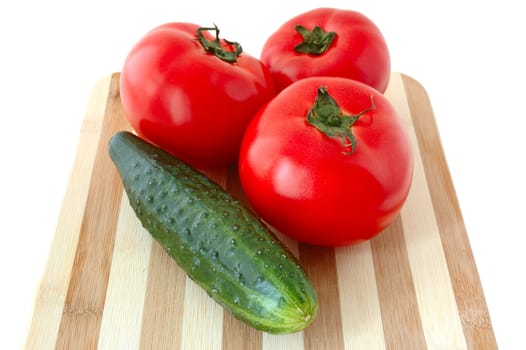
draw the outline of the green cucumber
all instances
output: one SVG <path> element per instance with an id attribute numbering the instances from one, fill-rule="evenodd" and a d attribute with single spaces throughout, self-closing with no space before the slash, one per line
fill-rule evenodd
<path id="1" fill-rule="evenodd" d="M 291 333 L 303 330 L 314 320 L 318 305 L 317 296 L 310 280 L 296 259 L 290 252 L 254 214 L 222 188 L 206 176 L 159 148 L 126 131 L 118 131 L 109 141 L 109 154 L 119 173 L 131 206 L 144 227 L 190 277 L 199 285 L 217 302 L 237 318 L 259 330 L 275 334 Z"/>

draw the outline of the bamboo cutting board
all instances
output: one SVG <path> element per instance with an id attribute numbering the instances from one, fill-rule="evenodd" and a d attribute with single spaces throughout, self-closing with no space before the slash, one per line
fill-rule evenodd
<path id="1" fill-rule="evenodd" d="M 107 142 L 116 130 L 129 129 L 119 98 L 119 74 L 115 73 L 98 82 L 93 91 L 81 130 L 77 154 L 65 195 L 46 269 L 35 301 L 34 312 L 26 344 L 26 349 L 267 349 L 271 350 L 320 349 L 497 349 L 496 343 L 476 267 L 427 94 L 418 82 L 403 74 L 393 73 L 386 94 L 399 112 L 409 132 L 415 155 L 414 179 L 410 195 L 397 220 L 376 238 L 356 246 L 333 249 L 306 246 L 280 236 L 300 261 L 313 281 L 319 297 L 319 313 L 314 323 L 303 332 L 278 336 L 255 331 L 232 317 L 196 286 L 140 225 L 128 203 L 117 173 L 108 155 Z M 208 174 L 239 198 L 243 196 L 234 169 L 225 169 Z"/>

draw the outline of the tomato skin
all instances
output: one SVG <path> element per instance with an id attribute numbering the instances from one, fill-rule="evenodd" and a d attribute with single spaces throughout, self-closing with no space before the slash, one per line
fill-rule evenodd
<path id="1" fill-rule="evenodd" d="M 387 87 L 389 80 L 391 67 L 389 50 L 382 34 L 377 26 L 368 18 L 359 12 L 334 8 L 319 8 L 301 14 L 287 21 L 268 38 L 263 47 L 261 54 L 261 59 L 269 68 L 274 80 L 277 91 L 280 91 L 293 82 L 310 76 L 339 76 L 357 80 L 373 87 L 383 93 Z M 296 52 L 294 47 L 303 41 L 302 37 L 294 28 L 299 24 L 309 29 L 319 26 L 326 32 L 335 32 L 336 36 L 333 42 L 326 52 L 320 55 L 306 54 Z"/>
<path id="2" fill-rule="evenodd" d="M 235 63 L 226 62 L 207 52 L 197 39 L 198 25 L 190 23 L 167 23 L 153 29 L 137 42 L 126 57 L 120 77 L 120 91 L 123 107 L 132 126 L 139 135 L 163 148 L 196 168 L 212 168 L 221 167 L 236 161 L 243 133 L 249 121 L 263 103 L 275 95 L 271 77 L 266 67 L 258 59 L 242 52 Z M 228 50 L 235 50 L 221 38 L 221 46 Z M 215 37 L 209 32 L 202 32 L 205 37 L 211 40 Z"/>
<path id="3" fill-rule="evenodd" d="M 239 174 L 243 190 L 256 213 L 264 220 L 284 234 L 300 242 L 323 246 L 340 246 L 353 244 L 372 238 L 385 228 L 395 219 L 407 197 L 412 180 L 413 160 L 411 145 L 401 120 L 390 102 L 376 90 L 362 83 L 348 79 L 335 77 L 312 77 L 293 83 L 262 108 L 248 126 L 242 144 L 239 161 Z M 351 128 L 357 140 L 353 153 L 349 154 L 339 140 L 328 136 L 306 122 L 306 116 L 316 97 L 316 91 L 321 86 L 327 86 L 329 94 L 336 100 L 345 114 L 356 114 L 370 107 L 372 95 L 376 107 L 372 112 L 364 113 Z"/>

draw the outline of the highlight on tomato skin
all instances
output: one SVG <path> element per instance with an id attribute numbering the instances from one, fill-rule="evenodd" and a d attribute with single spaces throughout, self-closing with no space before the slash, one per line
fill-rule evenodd
<path id="1" fill-rule="evenodd" d="M 241 45 L 233 40 L 221 39 L 218 26 L 203 27 L 192 23 L 175 22 L 163 24 L 150 30 L 132 47 L 123 64 L 120 76 L 120 95 L 122 104 L 131 125 L 140 136 L 173 154 L 196 168 L 205 169 L 223 167 L 236 162 L 243 133 L 250 120 L 260 107 L 275 95 L 274 85 L 267 67 L 258 59 L 243 51 Z"/>
<path id="2" fill-rule="evenodd" d="M 378 234 L 395 220 L 408 195 L 412 181 L 413 165 L 413 154 L 406 130 L 397 112 L 387 98 L 371 86 L 349 79 L 334 77 L 311 77 L 291 84 L 261 109 L 248 126 L 243 139 L 239 160 L 239 174 L 242 187 L 250 204 L 259 216 L 282 233 L 302 243 L 334 247 L 354 244 L 370 239 Z M 309 122 L 308 118 L 320 120 Z M 320 126 L 324 121 L 330 124 Z"/>
<path id="3" fill-rule="evenodd" d="M 263 63 L 268 67 L 278 92 L 294 82 L 311 76 L 332 76 L 350 78 L 364 83 L 384 93 L 388 85 L 391 71 L 391 60 L 388 46 L 382 33 L 377 25 L 369 18 L 359 12 L 346 9 L 332 8 L 316 8 L 293 17 L 286 21 L 267 38 L 262 49 L 260 57 Z"/>

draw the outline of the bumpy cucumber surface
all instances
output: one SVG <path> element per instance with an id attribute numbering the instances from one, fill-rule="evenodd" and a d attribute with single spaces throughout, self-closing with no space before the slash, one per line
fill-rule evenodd
<path id="1" fill-rule="evenodd" d="M 315 291 L 308 277 L 296 259 L 262 222 L 227 192 L 207 177 L 159 148 L 126 131 L 120 131 L 113 136 L 109 144 L 109 153 L 120 175 L 131 206 L 144 227 L 164 248 L 186 272 L 191 279 L 204 288 L 211 297 L 236 317 L 257 329 L 274 334 L 290 333 L 302 330 L 314 320 L 318 305 Z"/>

